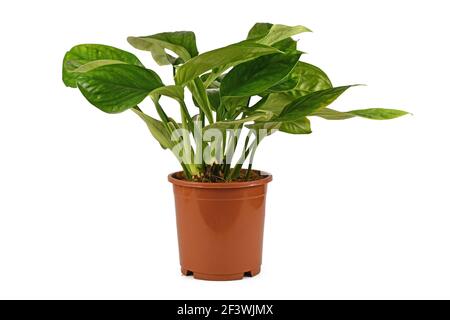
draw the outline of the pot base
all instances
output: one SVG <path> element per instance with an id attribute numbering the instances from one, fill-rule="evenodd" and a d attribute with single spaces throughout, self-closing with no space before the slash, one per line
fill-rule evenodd
<path id="1" fill-rule="evenodd" d="M 234 274 L 212 274 L 196 273 L 198 272 L 188 270 L 184 268 L 181 268 L 181 273 L 186 276 L 191 276 L 191 275 L 196 279 L 205 280 L 218 281 L 241 280 L 245 277 L 253 277 L 260 273 L 260 267 L 258 267 L 251 270 L 245 272 Z"/>

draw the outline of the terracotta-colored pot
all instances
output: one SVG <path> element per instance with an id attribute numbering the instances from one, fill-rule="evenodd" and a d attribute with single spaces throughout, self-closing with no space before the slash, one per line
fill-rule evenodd
<path id="1" fill-rule="evenodd" d="M 218 183 L 202 183 L 183 180 L 176 178 L 177 173 L 172 173 L 168 178 L 173 185 L 175 198 L 177 227 L 181 270 L 184 275 L 193 275 L 195 279 L 214 280 L 235 280 L 242 279 L 244 275 L 253 276 L 259 273 L 261 265 L 265 208 L 265 199 L 268 182 L 272 181 L 272 175 L 264 173 L 264 178 L 255 181 Z"/>

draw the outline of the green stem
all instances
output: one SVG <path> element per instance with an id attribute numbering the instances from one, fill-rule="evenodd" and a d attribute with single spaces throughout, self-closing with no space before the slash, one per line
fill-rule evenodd
<path id="1" fill-rule="evenodd" d="M 254 140 L 251 145 L 247 148 L 250 139 L 251 133 L 252 132 L 249 132 L 244 143 L 243 151 L 236 165 L 233 169 L 229 178 L 230 180 L 234 179 L 239 176 L 242 166 L 248 156 L 250 151 L 254 146 L 256 143 L 257 145 L 257 139 Z"/>
<path id="2" fill-rule="evenodd" d="M 225 178 L 227 178 L 231 168 L 231 165 L 236 149 L 242 130 L 242 126 L 241 124 L 238 128 L 233 131 L 233 136 L 229 138 L 231 140 L 225 153 L 227 156 L 226 160 L 228 160 L 224 163 L 225 167 L 224 170 L 224 174 Z"/>
<path id="3" fill-rule="evenodd" d="M 256 143 L 252 149 L 249 160 L 249 164 L 248 165 L 246 174 L 245 179 L 246 180 L 248 180 L 250 175 L 250 173 L 252 169 L 253 161 L 256 150 L 258 146 Z"/>

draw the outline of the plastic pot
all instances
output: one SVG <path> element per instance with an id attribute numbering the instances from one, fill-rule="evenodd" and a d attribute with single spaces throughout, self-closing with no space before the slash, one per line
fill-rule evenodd
<path id="1" fill-rule="evenodd" d="M 236 280 L 241 279 L 245 276 L 254 276 L 260 272 L 262 253 L 266 193 L 267 185 L 272 179 L 271 174 L 263 173 L 264 177 L 254 181 L 219 183 L 204 183 L 182 180 L 175 177 L 177 173 L 172 173 L 168 178 L 173 185 L 175 199 L 177 228 L 181 271 L 183 275 L 193 275 L 195 279 L 214 280 Z"/>

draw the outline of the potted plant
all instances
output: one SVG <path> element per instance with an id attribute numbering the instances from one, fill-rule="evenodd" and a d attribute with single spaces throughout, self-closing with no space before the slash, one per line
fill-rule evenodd
<path id="1" fill-rule="evenodd" d="M 195 34 L 188 31 L 160 33 L 148 36 L 127 38 L 134 48 L 150 52 L 157 64 L 171 66 L 173 71 L 173 84 L 165 84 L 155 72 L 147 68 L 131 53 L 110 46 L 95 44 L 80 44 L 66 53 L 63 63 L 63 80 L 66 86 L 77 88 L 92 105 L 107 113 L 117 113 L 130 110 L 145 122 L 150 132 L 163 149 L 169 149 L 179 161 L 183 170 L 170 174 L 168 178 L 174 189 L 181 268 L 184 275 L 193 274 L 195 278 L 214 280 L 240 279 L 245 275 L 253 276 L 259 273 L 261 264 L 266 188 L 272 178 L 270 174 L 251 168 L 255 152 L 263 139 L 277 131 L 292 134 L 311 134 L 309 117 L 319 117 L 331 120 L 339 120 L 357 117 L 381 120 L 394 118 L 407 114 L 403 111 L 391 109 L 364 109 L 341 112 L 327 107 L 351 86 L 334 87 L 325 73 L 316 66 L 300 61 L 302 52 L 297 50 L 297 42 L 291 37 L 310 30 L 302 26 L 289 26 L 257 22 L 250 30 L 246 40 L 200 54 L 197 49 Z M 158 118 L 143 112 L 139 105 L 148 96 L 152 101 Z M 172 99 L 179 105 L 178 119 L 173 118 L 173 111 L 163 106 L 161 97 Z M 190 91 L 190 98 L 184 95 Z M 193 104 L 188 107 L 188 99 Z"/>

